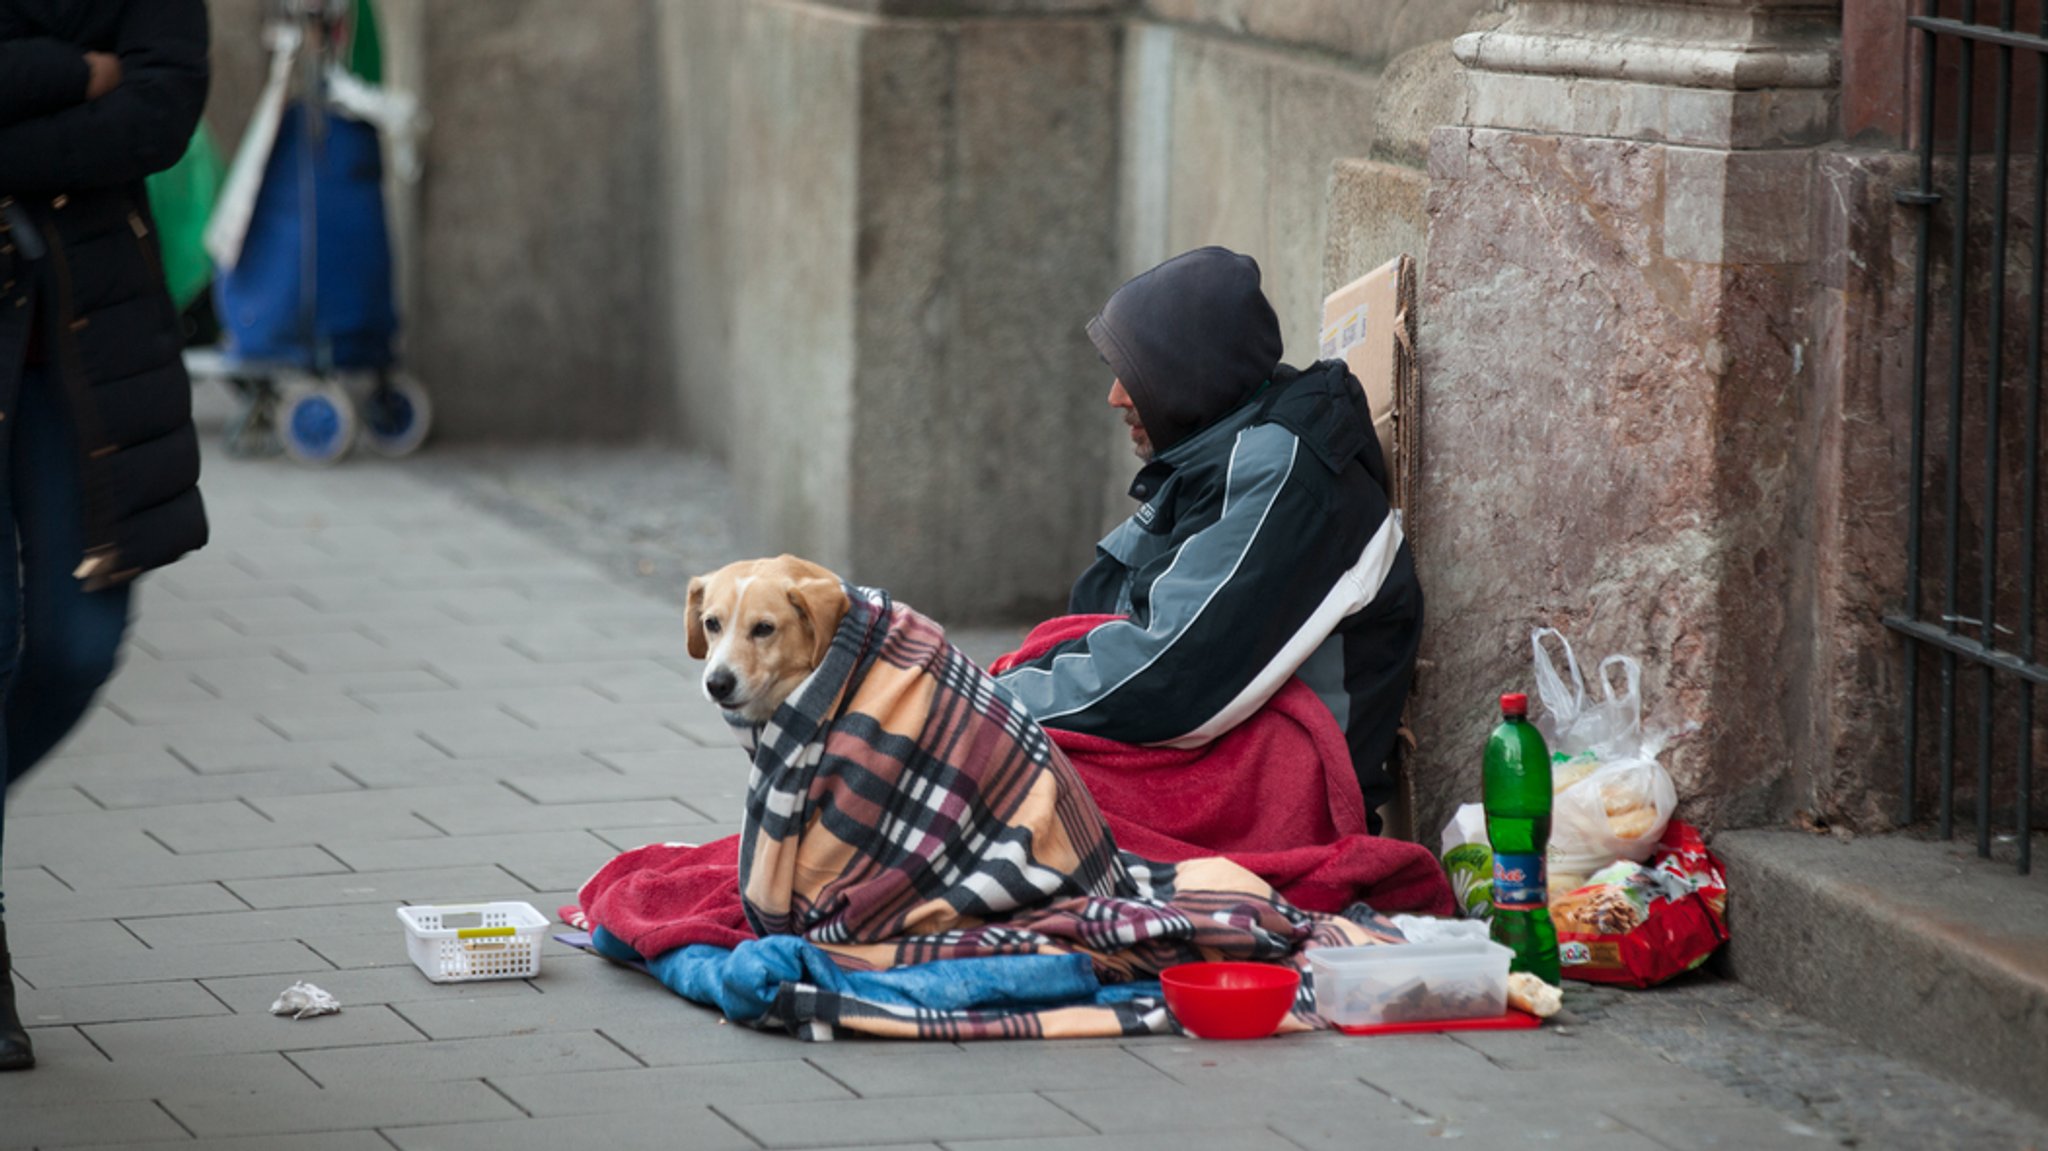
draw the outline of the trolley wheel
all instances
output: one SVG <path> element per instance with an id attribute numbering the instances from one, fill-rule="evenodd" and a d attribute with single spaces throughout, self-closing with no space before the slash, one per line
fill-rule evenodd
<path id="1" fill-rule="evenodd" d="M 404 457 L 417 450 L 426 439 L 431 425 L 432 409 L 427 392 L 419 382 L 408 375 L 394 373 L 383 377 L 361 405 L 361 434 L 365 445 L 378 454 L 390 458 Z"/>
<path id="2" fill-rule="evenodd" d="M 287 385 L 278 404 L 276 422 L 279 436 L 287 454 L 299 462 L 319 466 L 331 465 L 344 457 L 352 446 L 358 423 L 354 406 L 346 390 L 334 382 L 301 379 Z"/>

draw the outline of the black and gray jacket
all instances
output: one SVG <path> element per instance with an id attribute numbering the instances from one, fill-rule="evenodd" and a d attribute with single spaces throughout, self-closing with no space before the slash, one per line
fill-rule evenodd
<path id="1" fill-rule="evenodd" d="M 1099 542 L 1096 562 L 1081 575 L 1069 599 L 1072 613 L 1124 615 L 999 677 L 1044 725 L 1137 744 L 1195 746 L 1213 740 L 1246 719 L 1295 674 L 1319 695 L 1344 729 L 1367 806 L 1378 807 L 1394 797 L 1387 767 L 1411 683 L 1423 620 L 1423 597 L 1397 515 L 1390 512 L 1386 469 L 1359 384 L 1340 361 L 1299 370 L 1274 365 L 1268 382 L 1252 381 L 1250 397 L 1191 433 L 1176 431 L 1131 485 L 1139 510 Z M 1105 350 L 1151 431 L 1155 423 L 1144 393 L 1133 385 L 1132 340 Z M 1113 301 L 1101 319 L 1113 328 L 1134 323 Z M 1239 335 L 1219 327 L 1220 340 Z"/>
<path id="2" fill-rule="evenodd" d="M 89 589 L 119 583 L 205 544 L 209 531 L 197 484 L 200 460 L 178 320 L 167 290 L 143 178 L 173 165 L 186 149 L 205 103 L 209 77 L 207 12 L 203 0 L 0 0 L 0 417 L 11 418 L 26 356 L 36 347 L 63 388 L 78 440 L 88 548 L 75 573 Z M 113 53 L 121 58 L 124 80 L 111 94 L 86 102 L 88 49 Z"/>

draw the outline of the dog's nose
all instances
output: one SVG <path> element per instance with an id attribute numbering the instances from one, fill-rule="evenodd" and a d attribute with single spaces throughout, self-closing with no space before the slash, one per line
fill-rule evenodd
<path id="1" fill-rule="evenodd" d="M 729 700 L 737 686 L 736 676 L 730 670 L 720 669 L 706 676 L 704 683 L 706 691 L 715 702 L 723 703 Z"/>

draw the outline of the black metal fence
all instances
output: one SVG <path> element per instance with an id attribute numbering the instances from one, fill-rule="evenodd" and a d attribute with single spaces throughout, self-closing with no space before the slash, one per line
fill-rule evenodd
<path id="1" fill-rule="evenodd" d="M 2021 873 L 2029 871 L 2036 686 L 2048 683 L 2048 668 L 2037 649 L 2041 493 L 2045 231 L 2048 218 L 2048 3 L 2039 4 L 2035 28 L 2016 27 L 2016 0 L 2000 0 L 1995 22 L 1976 0 L 1927 0 L 1922 14 L 1909 17 L 1919 48 L 1919 186 L 1898 191 L 1900 202 L 1918 207 L 1907 596 L 1903 611 L 1883 621 L 1904 637 L 1904 780 L 1900 819 L 1914 824 L 1922 755 L 1920 664 L 1930 648 L 1938 661 L 1938 828 L 1944 839 L 1953 835 L 1958 755 L 1958 678 L 1973 669 L 1977 677 L 1975 824 L 1978 855 L 1991 855 L 1995 777 L 2015 765 L 2013 821 Z M 1947 394 L 1935 412 L 1946 443 L 1930 458 L 1929 354 L 1937 349 Z M 1942 544 L 1923 572 L 1923 547 L 1929 526 L 1930 466 L 1940 480 L 1940 507 L 1933 513 Z M 1946 302 L 1935 300 L 1936 231 L 1948 231 Z M 2001 502 L 2020 517 L 2001 554 Z M 2012 437 L 2024 441 L 2016 460 L 2001 452 Z M 1964 540 L 1966 514 L 1975 520 L 1977 540 Z M 1966 564 L 1978 574 L 1977 588 L 1967 588 Z M 1966 485 L 1978 485 L 1974 503 L 1966 509 Z M 1985 117 L 1990 119 L 1989 151 L 1983 150 Z M 1990 200 L 1972 205 L 1973 185 Z"/>

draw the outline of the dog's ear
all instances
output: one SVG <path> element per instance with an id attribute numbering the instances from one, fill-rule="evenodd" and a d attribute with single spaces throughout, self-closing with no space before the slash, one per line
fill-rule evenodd
<path id="1" fill-rule="evenodd" d="M 792 581 L 788 591 L 789 599 L 810 633 L 812 643 L 811 666 L 815 667 L 821 664 L 831 644 L 834 635 L 849 606 L 849 600 L 842 584 L 836 577 L 812 577 Z"/>
<path id="2" fill-rule="evenodd" d="M 703 605 L 705 594 L 705 576 L 692 577 L 688 585 L 686 600 L 687 651 L 692 658 L 703 659 L 708 653 L 708 646 L 702 625 Z"/>

